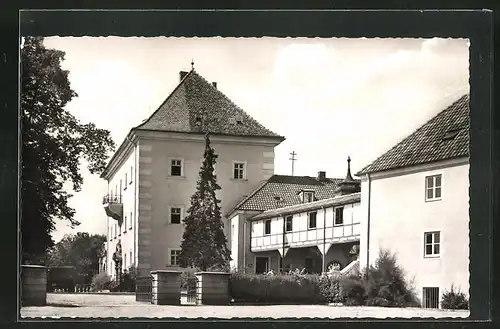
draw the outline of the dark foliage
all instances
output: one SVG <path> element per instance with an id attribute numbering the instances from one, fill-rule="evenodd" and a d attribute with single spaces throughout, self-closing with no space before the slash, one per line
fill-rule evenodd
<path id="1" fill-rule="evenodd" d="M 217 183 L 214 173 L 214 166 L 216 163 L 217 156 L 210 144 L 208 133 L 205 138 L 205 147 L 203 164 L 200 169 L 199 176 L 195 193 L 191 196 L 191 206 L 187 211 L 187 215 L 183 221 L 186 224 L 181 245 L 181 253 L 180 258 L 181 264 L 185 267 L 193 267 L 198 268 L 203 271 L 216 268 L 225 269 L 229 269 L 230 252 L 227 246 L 227 241 L 224 232 L 219 201 L 216 196 L 216 191 L 222 189 Z"/>
<path id="2" fill-rule="evenodd" d="M 103 272 L 95 275 L 92 280 L 91 286 L 91 290 L 94 291 L 98 291 L 109 290 L 111 282 L 111 280 L 110 276 Z"/>
<path id="3" fill-rule="evenodd" d="M 26 37 L 21 52 L 21 94 L 20 98 L 22 142 L 21 155 L 21 223 L 22 263 L 39 263 L 48 249 L 54 245 L 51 234 L 55 227 L 55 220 L 67 220 L 73 227 L 79 224 L 74 217 L 75 211 L 67 204 L 72 195 L 64 190 L 64 183 L 70 182 L 74 191 L 78 192 L 81 188 L 83 181 L 80 164 L 83 159 L 91 173 L 100 173 L 105 167 L 108 154 L 115 146 L 107 130 L 99 129 L 92 123 L 82 123 L 64 107 L 77 95 L 71 88 L 68 78 L 69 71 L 61 69 L 61 63 L 64 58 L 64 51 L 44 48 L 42 37 Z"/>
<path id="4" fill-rule="evenodd" d="M 235 302 L 271 304 L 275 303 L 294 304 L 321 304 L 340 301 L 340 297 L 338 281 L 338 277 L 329 277 L 311 274 L 305 274 L 298 272 L 291 272 L 288 274 L 275 274 L 271 275 L 255 274 L 246 274 L 239 272 L 233 272 L 230 278 L 230 290 Z"/>
<path id="5" fill-rule="evenodd" d="M 359 306 L 365 304 L 365 285 L 363 280 L 361 276 L 357 275 L 351 275 L 340 279 L 340 287 L 342 299 L 345 305 L 350 306 Z"/>
<path id="6" fill-rule="evenodd" d="M 446 309 L 469 309 L 469 301 L 465 293 L 464 293 L 459 290 L 455 290 L 455 287 L 452 285 L 450 290 L 445 291 L 442 296 L 441 303 L 441 308 Z"/>
<path id="7" fill-rule="evenodd" d="M 94 275 L 98 273 L 99 265 L 99 258 L 103 257 L 105 253 L 104 244 L 107 238 L 103 235 L 90 235 L 85 232 L 77 232 L 79 233 L 67 235 L 53 247 L 49 250 L 46 263 L 49 267 L 72 266 L 76 269 L 76 273 L 81 277 L 80 283 L 90 284 Z"/>
<path id="8" fill-rule="evenodd" d="M 375 306 L 400 307 L 415 307 L 420 305 L 415 293 L 409 282 L 406 281 L 404 269 L 397 264 L 396 256 L 389 251 L 381 249 L 374 266 L 370 266 L 364 275 L 364 286 L 365 290 L 364 294 L 366 302 L 366 305 Z"/>

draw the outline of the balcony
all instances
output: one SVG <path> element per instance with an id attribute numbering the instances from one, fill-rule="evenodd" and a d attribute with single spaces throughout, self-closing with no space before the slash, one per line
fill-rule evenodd
<path id="1" fill-rule="evenodd" d="M 296 248 L 314 246 L 321 244 L 324 242 L 334 244 L 351 242 L 360 240 L 360 222 L 330 227 L 287 232 L 284 234 L 281 232 L 265 235 L 256 236 L 252 233 L 251 240 L 251 251 L 255 252 L 271 250 L 278 250 L 283 247 Z"/>
<path id="2" fill-rule="evenodd" d="M 120 195 L 105 195 L 102 202 L 106 213 L 108 217 L 110 217 L 120 222 L 122 221 L 123 217 L 123 209 L 122 196 Z"/>

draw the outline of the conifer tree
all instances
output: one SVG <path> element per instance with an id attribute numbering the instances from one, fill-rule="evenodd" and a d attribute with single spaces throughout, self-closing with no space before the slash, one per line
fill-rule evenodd
<path id="1" fill-rule="evenodd" d="M 191 198 L 191 204 L 183 221 L 185 225 L 185 229 L 181 246 L 180 260 L 182 265 L 188 267 L 194 267 L 204 271 L 211 269 L 221 269 L 228 268 L 230 259 L 230 252 L 227 246 L 227 240 L 223 231 L 223 226 L 219 201 L 216 196 L 216 191 L 221 189 L 216 180 L 216 175 L 214 175 L 214 166 L 218 157 L 210 145 L 210 141 L 208 133 L 205 136 L 205 144 L 204 159 L 199 174 L 196 191 Z"/>

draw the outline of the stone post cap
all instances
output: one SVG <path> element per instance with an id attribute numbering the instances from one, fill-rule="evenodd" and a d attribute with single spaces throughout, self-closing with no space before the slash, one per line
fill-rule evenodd
<path id="1" fill-rule="evenodd" d="M 150 274 L 179 274 L 183 273 L 181 271 L 169 270 L 153 270 L 155 271 L 150 271 Z"/>
<path id="2" fill-rule="evenodd" d="M 46 266 L 38 265 L 21 265 L 22 268 L 26 268 L 39 269 L 44 269 L 48 268 Z"/>

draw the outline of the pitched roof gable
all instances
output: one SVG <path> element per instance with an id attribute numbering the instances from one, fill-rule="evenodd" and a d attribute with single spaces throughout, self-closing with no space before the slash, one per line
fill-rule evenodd
<path id="1" fill-rule="evenodd" d="M 359 176 L 365 174 L 400 168 L 409 166 L 450 159 L 469 156 L 469 129 L 470 125 L 469 110 L 469 95 L 464 95 L 447 108 L 442 111 L 373 162 L 364 168 L 355 175 Z"/>
<path id="2" fill-rule="evenodd" d="M 293 206 L 301 203 L 300 197 L 297 193 L 302 190 L 309 190 L 314 191 L 316 200 L 330 199 L 338 195 L 337 189 L 343 180 L 342 178 L 326 178 L 321 181 L 314 177 L 305 176 L 274 175 L 263 183 L 254 191 L 235 206 L 229 213 L 230 214 L 237 210 L 256 211 L 263 211 L 276 209 L 278 205 L 275 199 L 278 195 L 281 199 L 278 207 L 284 207 Z"/>
<path id="3" fill-rule="evenodd" d="M 212 134 L 243 136 L 270 137 L 281 141 L 285 138 L 266 128 L 245 112 L 214 86 L 192 69 L 184 77 L 179 84 L 157 110 L 144 122 L 134 129 L 190 133 L 203 133 L 207 129 Z"/>

